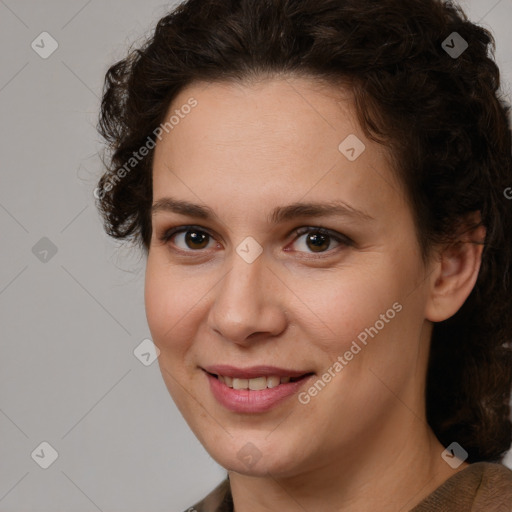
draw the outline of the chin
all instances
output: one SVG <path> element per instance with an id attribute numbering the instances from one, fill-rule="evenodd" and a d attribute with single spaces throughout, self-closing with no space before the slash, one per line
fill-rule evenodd
<path id="1" fill-rule="evenodd" d="M 265 440 L 266 432 L 259 440 L 257 436 L 247 436 L 233 437 L 226 446 L 219 444 L 212 446 L 204 445 L 210 455 L 216 462 L 227 470 L 232 471 L 248 476 L 261 477 L 270 475 L 277 476 L 291 476 L 297 472 L 297 468 L 301 465 L 297 457 L 297 451 L 286 445 L 276 437 L 273 441 Z"/>

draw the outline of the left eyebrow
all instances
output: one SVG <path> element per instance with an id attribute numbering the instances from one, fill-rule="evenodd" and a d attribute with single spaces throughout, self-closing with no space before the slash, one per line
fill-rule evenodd
<path id="1" fill-rule="evenodd" d="M 364 212 L 354 208 L 342 201 L 338 200 L 324 203 L 293 203 L 289 205 L 277 207 L 273 210 L 269 218 L 269 222 L 276 224 L 299 217 L 321 217 L 334 216 L 352 218 L 367 221 L 376 220 L 371 216 Z"/>
<path id="2" fill-rule="evenodd" d="M 322 203 L 309 202 L 305 203 L 298 202 L 283 206 L 279 206 L 273 209 L 268 219 L 269 224 L 277 224 L 300 217 L 321 217 L 334 216 L 351 218 L 366 221 L 371 221 L 375 220 L 372 216 L 360 210 L 354 208 L 340 200 Z M 152 205 L 151 212 L 152 215 L 160 211 L 167 211 L 196 218 L 207 219 L 214 218 L 218 220 L 216 213 L 209 207 L 169 197 L 165 197 L 158 200 Z"/>

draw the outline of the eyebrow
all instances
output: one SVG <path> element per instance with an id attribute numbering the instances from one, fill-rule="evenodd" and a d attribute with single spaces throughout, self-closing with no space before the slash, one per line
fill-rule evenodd
<path id="1" fill-rule="evenodd" d="M 358 220 L 367 221 L 376 220 L 371 216 L 364 212 L 354 208 L 342 201 L 338 200 L 323 203 L 309 202 L 304 203 L 298 202 L 283 206 L 279 206 L 273 209 L 268 219 L 270 224 L 278 224 L 299 217 L 312 217 L 335 216 L 351 218 Z M 202 219 L 214 219 L 218 220 L 216 213 L 209 207 L 169 197 L 165 197 L 158 200 L 152 205 L 151 214 L 154 215 L 158 212 L 165 211 Z"/>

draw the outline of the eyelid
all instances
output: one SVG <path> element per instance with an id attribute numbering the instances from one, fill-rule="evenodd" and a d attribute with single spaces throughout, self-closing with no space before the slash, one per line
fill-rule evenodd
<path id="1" fill-rule="evenodd" d="M 346 247 L 353 246 L 354 242 L 348 236 L 333 230 L 319 226 L 308 225 L 294 228 L 288 236 L 295 235 L 292 243 L 305 234 L 310 233 L 318 233 L 322 235 L 328 236 L 333 239 L 341 245 Z M 207 234 L 210 237 L 215 240 L 215 236 L 211 233 L 209 229 L 196 225 L 181 225 L 162 231 L 164 232 L 157 237 L 163 245 L 167 245 L 174 236 L 189 231 L 196 231 Z M 308 253 L 318 258 L 326 257 L 322 255 L 330 255 L 336 251 L 336 249 L 330 249 L 324 252 L 316 253 L 312 252 Z M 184 254 L 202 253 L 205 250 L 187 250 L 176 248 L 172 251 Z M 294 251 L 292 252 L 304 253 L 304 251 Z"/>

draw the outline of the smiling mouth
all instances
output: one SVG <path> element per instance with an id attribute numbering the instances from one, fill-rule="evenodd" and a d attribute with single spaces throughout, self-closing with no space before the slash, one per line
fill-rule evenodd
<path id="1" fill-rule="evenodd" d="M 307 373 L 298 377 L 282 376 L 261 376 L 253 378 L 239 378 L 214 374 L 215 373 L 205 372 L 216 378 L 228 387 L 237 390 L 248 390 L 257 391 L 278 387 L 278 386 L 299 381 L 313 375 L 313 373 Z"/>

